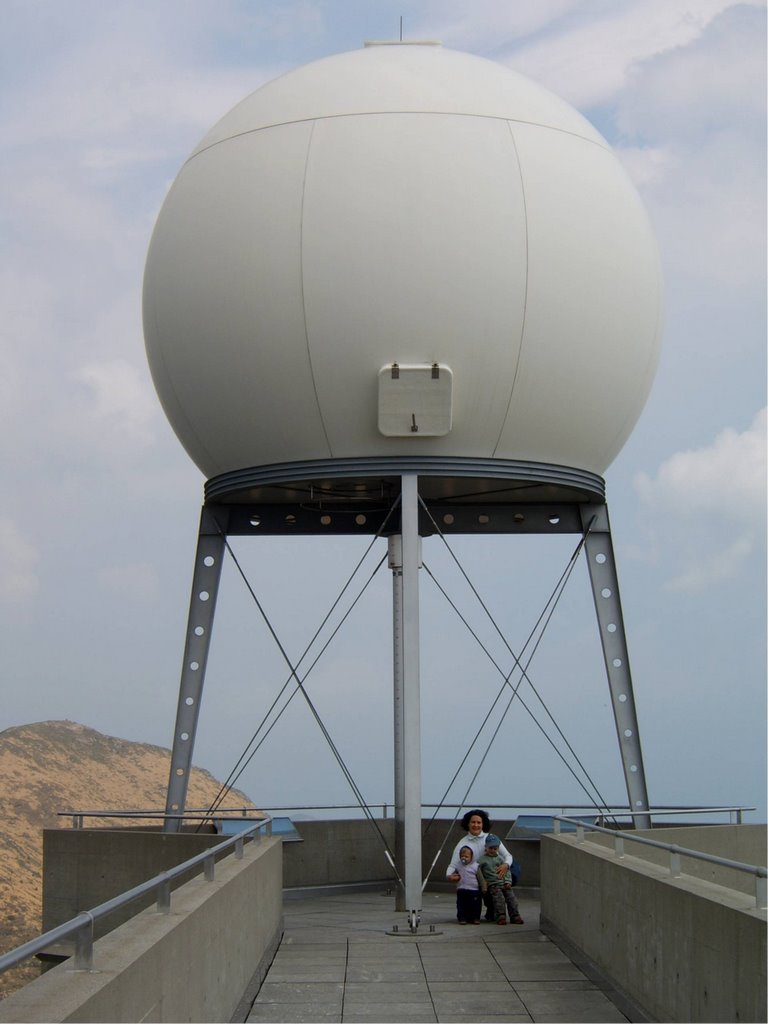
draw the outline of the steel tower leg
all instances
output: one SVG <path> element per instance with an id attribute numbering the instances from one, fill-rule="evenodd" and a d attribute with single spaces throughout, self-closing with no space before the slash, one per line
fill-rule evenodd
<path id="1" fill-rule="evenodd" d="M 420 920 L 422 907 L 421 798 L 420 685 L 419 674 L 419 596 L 418 573 L 420 562 L 418 523 L 418 476 L 405 473 L 402 477 L 401 506 L 401 536 L 390 538 L 389 563 L 393 571 L 394 720 L 395 822 L 395 850 L 397 870 L 404 883 L 404 891 L 398 890 L 396 909 L 408 912 L 410 930 L 415 931 Z"/>
<path id="2" fill-rule="evenodd" d="M 585 548 L 600 634 L 629 803 L 634 812 L 648 812 L 649 805 L 623 617 L 607 505 L 581 506 L 582 525 L 586 535 Z M 641 814 L 633 819 L 637 828 L 651 828 L 651 814 Z"/>
<path id="3" fill-rule="evenodd" d="M 184 812 L 208 655 L 225 545 L 225 524 L 219 523 L 210 510 L 204 506 L 202 510 L 194 568 L 189 611 L 170 768 L 166 805 L 165 832 L 176 832 L 180 830 L 180 819 L 169 815 L 180 815 Z"/>

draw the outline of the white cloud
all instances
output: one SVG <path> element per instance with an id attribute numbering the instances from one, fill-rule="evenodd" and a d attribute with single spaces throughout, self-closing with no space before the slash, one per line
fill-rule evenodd
<path id="1" fill-rule="evenodd" d="M 121 150 L 130 163 L 136 158 L 135 139 L 145 140 L 142 149 L 158 158 L 174 157 L 179 145 L 190 150 L 202 135 L 228 108 L 283 69 L 262 59 L 221 64 L 220 37 L 227 19 L 232 20 L 232 5 L 169 2 L 158 4 L 112 0 L 109 5 L 95 4 L 88 13 L 82 1 L 63 16 L 56 4 L 42 4 L 40 13 L 30 19 L 21 4 L 8 35 L 24 35 L 28 50 L 36 52 L 38 58 L 14 78 L 14 103 L 5 105 L 2 120 L 4 146 L 10 150 L 34 152 L 35 145 L 58 146 L 72 158 L 81 147 L 97 150 L 103 146 L 114 147 L 113 157 Z M 267 21 L 286 21 L 290 15 L 280 8 L 255 19 L 254 32 L 268 37 Z M 66 48 L 55 43 L 58 32 L 67 35 Z M 0 45 L 5 67 L 14 60 Z M 231 30 L 234 36 L 243 32 L 243 24 Z"/>
<path id="2" fill-rule="evenodd" d="M 689 559 L 687 566 L 681 573 L 668 581 L 667 588 L 674 591 L 687 592 L 704 589 L 734 576 L 742 565 L 754 553 L 754 544 L 750 538 L 743 536 L 721 549 L 707 551 L 705 557 L 700 554 L 696 560 Z"/>
<path id="3" fill-rule="evenodd" d="M 38 549 L 26 539 L 13 521 L 6 517 L 0 517 L 0 603 L 17 606 L 29 603 L 35 596 L 38 590 L 39 582 L 37 567 L 40 557 Z"/>
<path id="4" fill-rule="evenodd" d="M 742 434 L 730 428 L 723 430 L 709 447 L 677 453 L 665 461 L 653 479 L 642 472 L 635 477 L 634 486 L 642 505 L 644 524 L 652 544 L 665 563 L 676 567 L 677 573 L 668 583 L 669 588 L 681 590 L 697 589 L 736 575 L 749 557 L 762 548 L 765 538 L 766 492 L 766 412 L 764 408 Z"/>
<path id="5" fill-rule="evenodd" d="M 536 3 L 511 3 L 507 0 L 477 0 L 469 6 L 464 0 L 438 0 L 421 6 L 420 17 L 415 23 L 406 15 L 404 19 L 404 38 L 428 38 L 436 40 L 447 46 L 466 51 L 494 49 L 502 40 L 507 43 L 510 38 L 523 39 L 555 24 L 564 16 L 579 6 L 578 0 L 540 0 Z"/>
<path id="6" fill-rule="evenodd" d="M 121 436 L 121 442 L 125 441 L 127 435 L 135 442 L 146 444 L 153 443 L 153 434 L 150 427 L 157 415 L 157 399 L 148 388 L 135 366 L 122 359 L 117 359 L 110 362 L 86 364 L 72 375 L 86 387 L 90 396 L 89 409 L 92 425 L 100 431 L 107 429 L 110 433 L 115 432 Z"/>
<path id="7" fill-rule="evenodd" d="M 667 179 L 671 171 L 679 162 L 679 157 L 671 146 L 648 146 L 619 148 L 615 153 L 638 188 L 643 189 L 656 185 Z"/>
<path id="8" fill-rule="evenodd" d="M 616 99 L 615 120 L 622 138 L 617 153 L 642 193 L 656 227 L 667 276 L 683 278 L 721 290 L 764 289 L 765 261 L 765 9 L 745 5 L 729 9 L 712 20 L 697 39 L 635 66 L 628 85 Z"/>
<path id="9" fill-rule="evenodd" d="M 537 80 L 581 109 L 607 104 L 627 85 L 636 66 L 652 57 L 687 45 L 696 40 L 715 16 L 736 4 L 731 0 L 627 0 L 620 4 L 602 4 L 596 11 L 593 5 L 575 4 L 575 16 L 553 24 L 546 38 L 508 50 L 507 63 L 515 69 Z"/>
<path id="10" fill-rule="evenodd" d="M 635 138 L 649 137 L 679 144 L 697 144 L 703 134 L 728 130 L 737 133 L 749 131 L 756 118 L 763 118 L 765 110 L 765 5 L 740 5 L 723 11 L 684 45 L 678 45 L 636 64 L 618 101 L 617 124 L 624 136 Z M 752 141 L 759 146 L 759 138 Z"/>

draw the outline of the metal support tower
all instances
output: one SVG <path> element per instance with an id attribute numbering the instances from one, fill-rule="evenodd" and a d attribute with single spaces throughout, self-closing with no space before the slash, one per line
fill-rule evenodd
<path id="1" fill-rule="evenodd" d="M 298 489 L 293 502 L 274 503 L 272 492 L 258 493 L 263 481 L 240 478 L 209 481 L 201 518 L 194 568 L 166 806 L 166 831 L 178 831 L 185 805 L 226 538 L 231 535 L 343 534 L 384 532 L 392 501 L 382 501 L 385 485 L 391 496 L 400 490 L 400 525 L 393 523 L 388 551 L 393 575 L 395 840 L 396 867 L 405 887 L 398 894 L 397 910 L 406 910 L 412 930 L 417 929 L 422 905 L 420 681 L 419 676 L 419 574 L 421 538 L 442 529 L 443 533 L 520 534 L 584 534 L 585 549 L 627 792 L 638 829 L 651 827 L 649 803 L 608 512 L 601 479 L 585 479 L 557 467 L 513 464 L 510 474 L 530 491 L 547 482 L 547 500 L 458 500 L 433 487 L 434 465 L 414 465 L 394 476 L 391 464 L 355 466 L 364 481 L 377 473 L 368 508 L 362 510 L 353 481 L 343 483 L 343 499 L 328 500 L 329 484 L 318 484 L 319 499 Z M 419 510 L 419 474 L 427 495 L 425 509 Z M 476 486 L 478 495 L 494 493 L 491 480 Z M 553 499 L 548 481 L 558 484 L 558 497 Z"/>

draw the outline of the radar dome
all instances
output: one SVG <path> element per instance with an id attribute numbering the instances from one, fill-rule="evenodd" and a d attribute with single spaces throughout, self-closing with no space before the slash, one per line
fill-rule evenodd
<path id="1" fill-rule="evenodd" d="M 638 195 L 608 144 L 580 114 L 541 86 L 494 62 L 429 44 L 374 44 L 303 66 L 257 89 L 216 124 L 183 165 L 162 207 L 149 248 L 144 283 L 144 326 L 148 358 L 159 399 L 182 444 L 207 478 L 263 467 L 331 465 L 335 460 L 470 460 L 550 464 L 601 474 L 620 451 L 642 411 L 655 373 L 660 335 L 661 285 L 656 243 Z"/>

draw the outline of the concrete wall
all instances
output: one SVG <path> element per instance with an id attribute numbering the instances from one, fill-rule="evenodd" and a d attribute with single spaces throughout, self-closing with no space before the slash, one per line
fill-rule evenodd
<path id="1" fill-rule="evenodd" d="M 577 844 L 573 835 L 541 839 L 541 930 L 577 949 L 634 1002 L 640 1005 L 654 1019 L 670 1022 L 766 1021 L 766 912 L 755 909 L 754 896 L 688 875 L 672 878 L 667 867 L 632 855 L 629 841 L 625 841 L 625 858 L 614 857 L 612 840 Z M 691 829 L 654 830 L 654 839 L 665 833 L 664 840 L 695 849 Z M 710 840 L 727 846 L 727 835 L 723 832 Z M 721 854 L 738 859 L 731 848 Z"/>
<path id="2" fill-rule="evenodd" d="M 282 843 L 276 838 L 246 844 L 242 860 L 231 855 L 217 864 L 213 882 L 197 876 L 173 893 L 170 914 L 164 916 L 149 908 L 94 943 L 94 972 L 75 972 L 64 962 L 0 1003 L 0 1022 L 68 1021 L 91 1022 L 182 1021 L 217 1021 L 244 1020 L 247 1010 L 244 994 L 254 996 L 278 945 L 282 932 Z"/>
<path id="3" fill-rule="evenodd" d="M 43 932 L 50 929 L 177 864 L 221 841 L 219 835 L 190 833 L 166 834 L 156 829 L 97 829 L 46 829 L 43 840 Z M 390 886 L 395 884 L 395 874 L 386 858 L 380 836 L 370 821 L 357 819 L 345 821 L 299 821 L 295 823 L 303 842 L 283 843 L 283 887 L 290 888 L 377 882 Z M 446 837 L 449 822 L 423 822 L 423 876 L 428 872 L 441 845 L 444 849 L 430 875 L 429 889 L 454 889 L 453 884 L 445 881 L 445 872 L 455 844 L 467 834 L 455 823 Z M 521 885 L 537 887 L 539 883 L 539 842 L 522 841 L 508 846 L 523 870 Z M 155 901 L 150 896 L 96 924 L 96 937 L 100 937 Z M 390 818 L 375 821 L 390 850 L 394 848 L 394 821 Z M 501 835 L 508 831 L 511 823 L 505 821 L 493 823 Z"/>
<path id="4" fill-rule="evenodd" d="M 81 911 L 90 909 L 171 868 L 221 842 L 223 837 L 213 833 L 188 833 L 164 834 L 158 829 L 98 829 L 46 829 L 43 834 L 43 901 L 42 930 L 47 931 L 73 918 Z M 95 935 L 99 938 L 154 902 L 151 896 L 132 904 L 96 924 Z M 174 889 L 184 884 L 196 872 L 189 872 L 174 883 Z"/>
<path id="5" fill-rule="evenodd" d="M 294 821 L 303 842 L 284 843 L 284 884 L 286 888 L 377 881 L 395 884 L 395 875 L 385 856 L 380 836 L 369 821 L 356 819 L 344 821 Z M 422 832 L 422 877 L 426 876 L 439 849 L 444 842 L 442 853 L 430 874 L 428 888 L 453 888 L 452 884 L 445 881 L 445 872 L 456 843 L 467 835 L 458 824 L 452 824 L 446 840 L 449 821 L 436 821 L 431 824 L 425 820 Z M 512 854 L 522 867 L 521 886 L 537 887 L 539 883 L 539 842 L 521 841 L 507 844 Z M 394 820 L 378 819 L 376 823 L 390 849 L 394 850 Z M 501 837 L 508 831 L 512 822 L 498 821 L 492 825 Z"/>
<path id="6" fill-rule="evenodd" d="M 768 861 L 766 847 L 766 826 L 761 824 L 744 824 L 740 825 L 715 825 L 657 828 L 651 830 L 637 830 L 636 835 L 748 864 L 765 866 Z M 755 880 L 753 875 L 689 857 L 681 857 L 682 870 L 685 874 L 754 895 L 755 891 Z M 627 841 L 625 845 L 626 852 L 643 860 L 669 868 L 669 852 Z M 613 849 L 613 837 L 593 833 L 592 841 L 598 843 L 608 849 Z"/>
<path id="7" fill-rule="evenodd" d="M 338 821 L 295 821 L 295 826 L 303 842 L 287 842 L 283 844 L 284 884 L 285 888 L 355 883 L 369 881 L 394 881 L 394 873 L 384 854 L 383 844 L 372 824 L 366 820 L 342 820 Z M 394 843 L 394 823 L 392 818 L 375 822 L 391 849 Z"/>

